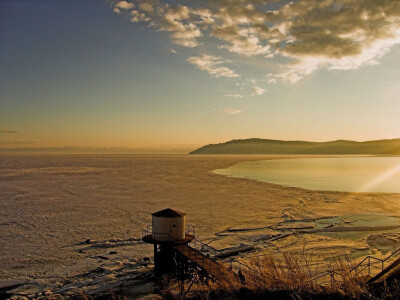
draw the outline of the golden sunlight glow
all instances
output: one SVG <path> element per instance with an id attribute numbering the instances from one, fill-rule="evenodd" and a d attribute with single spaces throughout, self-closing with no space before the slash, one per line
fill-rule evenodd
<path id="1" fill-rule="evenodd" d="M 375 187 L 380 185 L 395 175 L 399 172 L 400 172 L 400 163 L 397 165 L 396 165 L 392 168 L 381 174 L 377 177 L 363 186 L 356 192 L 366 192 L 370 191 Z"/>

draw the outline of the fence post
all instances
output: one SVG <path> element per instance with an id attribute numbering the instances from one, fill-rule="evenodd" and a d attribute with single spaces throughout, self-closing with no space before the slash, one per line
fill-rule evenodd
<path id="1" fill-rule="evenodd" d="M 368 276 L 370 276 L 370 272 L 371 262 L 371 258 L 369 255 L 368 262 Z"/>

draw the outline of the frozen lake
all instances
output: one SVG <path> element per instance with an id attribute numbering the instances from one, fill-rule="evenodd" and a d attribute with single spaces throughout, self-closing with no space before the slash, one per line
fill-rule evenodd
<path id="1" fill-rule="evenodd" d="M 375 192 L 400 193 L 400 157 L 343 157 L 341 158 L 308 158 L 286 159 L 255 161 L 242 162 L 228 168 L 215 170 L 214 173 L 237 178 L 246 178 L 293 187 L 298 187 L 313 190 L 360 192 Z"/>
<path id="2" fill-rule="evenodd" d="M 0 155 L 0 281 L 12 279 L 32 280 L 22 292 L 33 294 L 46 290 L 56 291 L 62 286 L 70 284 L 82 287 L 67 291 L 88 294 L 100 286 L 91 283 L 106 280 L 102 285 L 117 284 L 127 278 L 131 282 L 133 272 L 137 272 L 138 281 L 132 284 L 142 290 L 149 269 L 143 265 L 143 257 L 152 257 L 153 247 L 141 241 L 142 229 L 151 224 L 151 212 L 168 207 L 187 212 L 187 223 L 196 226 L 196 238 L 219 250 L 240 245 L 253 245 L 260 251 L 270 254 L 278 253 L 283 249 L 305 249 L 317 257 L 332 257 L 347 255 L 358 259 L 368 255 L 382 256 L 400 247 L 400 194 L 363 194 L 295 189 L 263 182 L 213 174 L 212 170 L 241 166 L 244 162 L 257 161 L 256 166 L 268 159 L 273 163 L 289 163 L 307 161 L 286 156 L 279 162 L 276 156 L 206 155 Z M 303 234 L 304 227 L 321 232 Z M 395 173 L 393 168 L 400 162 L 392 160 L 390 175 Z M 331 233 L 331 227 L 344 229 Z M 284 237 L 272 241 L 279 234 Z"/>

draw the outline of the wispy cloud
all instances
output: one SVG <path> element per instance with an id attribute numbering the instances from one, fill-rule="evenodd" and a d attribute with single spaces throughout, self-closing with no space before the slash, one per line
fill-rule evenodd
<path id="1" fill-rule="evenodd" d="M 241 110 L 229 108 L 224 108 L 223 111 L 230 114 L 236 114 L 241 113 Z"/>
<path id="2" fill-rule="evenodd" d="M 191 22 L 187 22 L 187 20 L 190 16 L 190 11 L 188 7 L 184 6 L 178 6 L 175 8 L 169 8 L 164 11 L 159 17 L 159 29 L 165 31 L 170 32 L 170 35 L 174 43 L 183 46 L 191 48 L 198 46 L 199 44 L 197 40 L 198 37 L 202 36 L 202 32 L 197 25 Z"/>
<path id="3" fill-rule="evenodd" d="M 119 14 L 121 13 L 121 9 L 125 10 L 129 10 L 134 8 L 134 4 L 126 1 L 118 1 L 114 6 L 113 10 L 114 12 Z"/>
<path id="4" fill-rule="evenodd" d="M 257 86 L 256 86 L 254 87 L 253 88 L 253 95 L 260 95 L 264 94 L 266 90 Z"/>
<path id="5" fill-rule="evenodd" d="M 207 72 L 212 75 L 218 78 L 219 77 L 239 77 L 239 75 L 237 74 L 232 70 L 226 67 L 220 65 L 227 62 L 221 59 L 221 57 L 217 57 L 209 55 L 204 55 L 200 56 L 194 57 L 189 57 L 188 61 L 194 65 L 200 70 Z"/>
<path id="6" fill-rule="evenodd" d="M 224 108 L 222 109 L 212 109 L 215 111 L 222 112 L 230 114 L 238 114 L 242 112 L 241 110 L 230 108 Z"/>
<path id="7" fill-rule="evenodd" d="M 229 94 L 223 95 L 226 97 L 241 98 L 243 97 L 243 95 L 236 93 L 238 94 Z"/>
<path id="8" fill-rule="evenodd" d="M 0 145 L 12 146 L 13 145 L 33 145 L 37 143 L 33 141 L 27 141 L 13 140 L 9 141 L 11 140 L 7 140 L 5 141 L 0 141 Z"/>
<path id="9" fill-rule="evenodd" d="M 146 22 L 155 30 L 168 32 L 172 42 L 183 47 L 207 49 L 209 58 L 217 58 L 217 60 L 207 59 L 212 65 L 200 66 L 194 58 L 206 58 L 202 56 L 192 56 L 190 61 L 197 67 L 217 77 L 240 77 L 237 73 L 229 69 L 213 71 L 216 62 L 226 61 L 228 56 L 231 61 L 234 54 L 238 59 L 236 63 L 245 64 L 253 64 L 255 60 L 265 62 L 266 74 L 270 73 L 268 83 L 288 82 L 293 83 L 321 68 L 340 70 L 358 69 L 363 66 L 378 64 L 381 57 L 400 41 L 400 6 L 398 1 L 355 0 L 301 0 L 289 2 L 285 0 L 251 0 L 207 1 L 183 2 L 187 5 L 174 4 L 165 0 L 132 0 L 135 4 L 124 1 L 117 2 L 113 10 L 120 14 L 122 9 L 130 11 L 133 22 Z M 226 75 L 216 76 L 221 73 Z"/>
<path id="10" fill-rule="evenodd" d="M 12 130 L 0 130 L 0 134 L 14 134 L 18 133 L 18 131 Z"/>

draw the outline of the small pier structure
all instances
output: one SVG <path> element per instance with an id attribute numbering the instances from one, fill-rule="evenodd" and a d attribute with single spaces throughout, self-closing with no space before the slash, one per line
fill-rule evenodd
<path id="1" fill-rule="evenodd" d="M 241 266 L 251 270 L 250 267 L 239 262 L 238 273 L 234 272 L 232 267 L 232 261 L 230 268 L 225 267 L 221 261 L 216 260 L 225 255 L 195 238 L 195 227 L 185 223 L 185 213 L 172 209 L 168 208 L 163 210 L 152 213 L 152 224 L 142 231 L 142 237 L 143 241 L 154 245 L 154 254 L 155 276 L 160 277 L 167 274 L 171 275 L 179 279 L 182 296 L 184 293 L 184 283 L 187 279 L 191 280 L 188 291 L 194 282 L 207 282 L 207 280 L 232 282 L 238 280 L 243 283 L 243 278 L 241 278 Z M 362 261 L 349 271 L 349 275 L 361 278 L 368 284 L 374 284 L 400 269 L 400 248 L 384 259 L 369 256 L 365 257 Z M 311 279 L 314 283 L 323 286 L 341 284 L 343 275 L 333 270 L 318 273 Z M 376 269 L 376 273 L 372 271 Z"/>
<path id="2" fill-rule="evenodd" d="M 191 283 L 189 287 L 196 281 L 203 280 L 223 280 L 236 275 L 232 271 L 216 261 L 216 255 L 212 255 L 213 248 L 195 239 L 195 227 L 185 223 L 185 213 L 172 209 L 168 208 L 163 210 L 152 213 L 152 224 L 142 231 L 142 239 L 143 241 L 154 245 L 154 265 L 155 275 L 159 277 L 166 274 L 172 275 L 180 279 L 182 291 L 183 291 L 183 284 L 186 279 L 191 279 Z"/>

